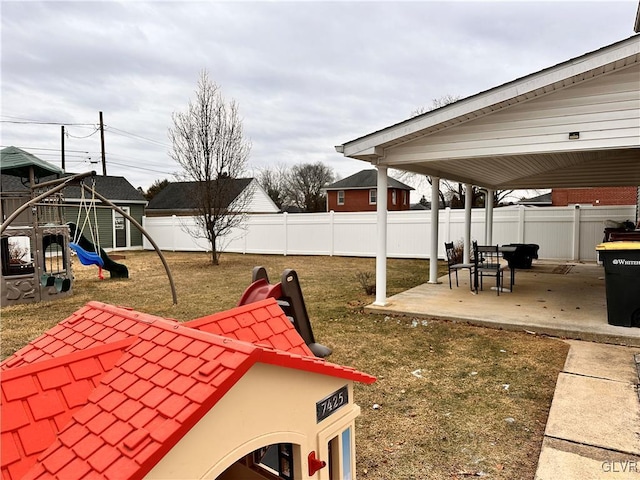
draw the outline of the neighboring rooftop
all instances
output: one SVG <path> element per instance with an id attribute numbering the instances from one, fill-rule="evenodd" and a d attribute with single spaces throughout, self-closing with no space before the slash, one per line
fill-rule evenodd
<path id="1" fill-rule="evenodd" d="M 155 210 L 192 210 L 197 208 L 197 188 L 200 182 L 172 182 L 155 195 L 148 205 L 146 209 Z M 249 178 L 233 179 L 227 178 L 219 181 L 227 183 L 221 189 L 225 197 L 222 201 L 222 207 L 228 207 L 249 185 L 253 179 Z M 212 183 L 216 184 L 218 180 Z"/>
<path id="2" fill-rule="evenodd" d="M 377 185 L 377 170 L 373 169 L 363 170 L 343 179 L 324 187 L 324 190 L 362 189 L 375 188 Z M 388 181 L 388 188 L 394 188 L 404 190 L 414 190 L 414 188 L 403 183 L 389 176 Z"/>
<path id="3" fill-rule="evenodd" d="M 543 194 L 533 197 L 525 199 L 524 198 L 517 202 L 516 203 L 520 205 L 529 205 L 548 206 L 552 205 L 552 192 L 547 193 Z"/>

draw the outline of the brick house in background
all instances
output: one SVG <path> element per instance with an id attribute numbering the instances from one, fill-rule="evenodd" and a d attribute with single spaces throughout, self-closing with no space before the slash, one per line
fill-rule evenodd
<path id="1" fill-rule="evenodd" d="M 327 194 L 327 211 L 345 212 L 366 211 L 375 211 L 377 203 L 377 172 L 374 168 L 370 170 L 364 170 L 331 184 L 324 188 Z M 410 192 L 413 188 L 395 179 L 388 177 L 387 206 L 388 211 L 410 210 Z"/>
<path id="2" fill-rule="evenodd" d="M 636 205 L 638 202 L 638 186 L 624 186 L 622 187 L 602 187 L 580 188 L 554 188 L 551 193 L 552 201 L 552 206 L 566 206 L 572 204 L 590 204 L 596 206 L 603 205 Z"/>

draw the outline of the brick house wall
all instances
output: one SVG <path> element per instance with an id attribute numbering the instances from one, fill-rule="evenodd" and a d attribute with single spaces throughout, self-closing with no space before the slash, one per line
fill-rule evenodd
<path id="1" fill-rule="evenodd" d="M 344 189 L 344 204 L 339 205 L 337 201 L 338 197 L 338 190 L 331 190 L 327 192 L 327 199 L 328 211 L 343 212 L 368 211 L 376 211 L 377 205 L 369 203 L 369 189 Z M 406 190 L 389 188 L 387 199 L 387 211 L 394 211 L 409 210 L 410 206 L 410 192 Z M 396 200 L 394 204 L 393 199 L 394 194 Z"/>
<path id="2" fill-rule="evenodd" d="M 590 204 L 595 206 L 600 205 L 637 205 L 638 186 L 629 186 L 627 187 L 603 187 L 581 188 L 560 188 L 552 190 L 552 206 L 566 206 L 570 204 Z"/>

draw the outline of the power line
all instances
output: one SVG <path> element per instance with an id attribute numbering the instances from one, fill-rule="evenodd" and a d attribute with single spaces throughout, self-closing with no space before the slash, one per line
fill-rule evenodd
<path id="1" fill-rule="evenodd" d="M 170 175 L 174 172 L 170 172 L 164 171 L 148 168 L 132 165 L 124 164 L 110 160 L 109 162 L 110 164 L 128 168 L 146 171 L 151 171 L 149 172 L 164 174 Z"/>
<path id="2" fill-rule="evenodd" d="M 19 148 L 27 150 L 38 150 L 49 151 L 60 152 L 60 149 L 49 148 L 39 147 L 32 147 L 22 146 L 24 147 L 19 147 Z M 88 154 L 89 152 L 82 150 L 65 150 L 65 152 L 78 153 L 84 153 Z M 0 148 L 5 148 L 10 147 L 7 145 L 0 145 Z M 41 154 L 44 155 L 46 154 Z"/>
<path id="3" fill-rule="evenodd" d="M 157 145 L 169 148 L 171 146 L 165 143 L 135 134 L 111 126 L 105 125 L 106 130 L 117 135 L 120 135 L 132 138 L 140 139 Z"/>
<path id="4" fill-rule="evenodd" d="M 85 136 L 79 136 L 71 135 L 68 131 L 65 131 L 65 135 L 69 138 L 80 139 L 85 139 L 90 137 L 96 134 L 99 130 L 99 128 L 95 128 L 95 126 L 94 125 L 95 130 L 91 133 Z"/>
<path id="5" fill-rule="evenodd" d="M 96 123 L 83 123 L 56 121 L 58 122 L 39 120 L 17 116 L 2 114 L 0 117 L 6 118 L 12 120 L 2 120 L 3 123 L 14 123 L 37 124 L 63 125 L 78 126 L 94 126 Z"/>

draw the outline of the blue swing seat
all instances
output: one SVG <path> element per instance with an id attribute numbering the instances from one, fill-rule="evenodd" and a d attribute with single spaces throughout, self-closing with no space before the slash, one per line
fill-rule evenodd
<path id="1" fill-rule="evenodd" d="M 86 266 L 93 265 L 97 265 L 100 267 L 104 267 L 104 261 L 101 256 L 94 252 L 90 252 L 85 250 L 76 243 L 72 242 L 69 242 L 69 247 L 75 251 L 79 260 L 82 264 Z"/>

